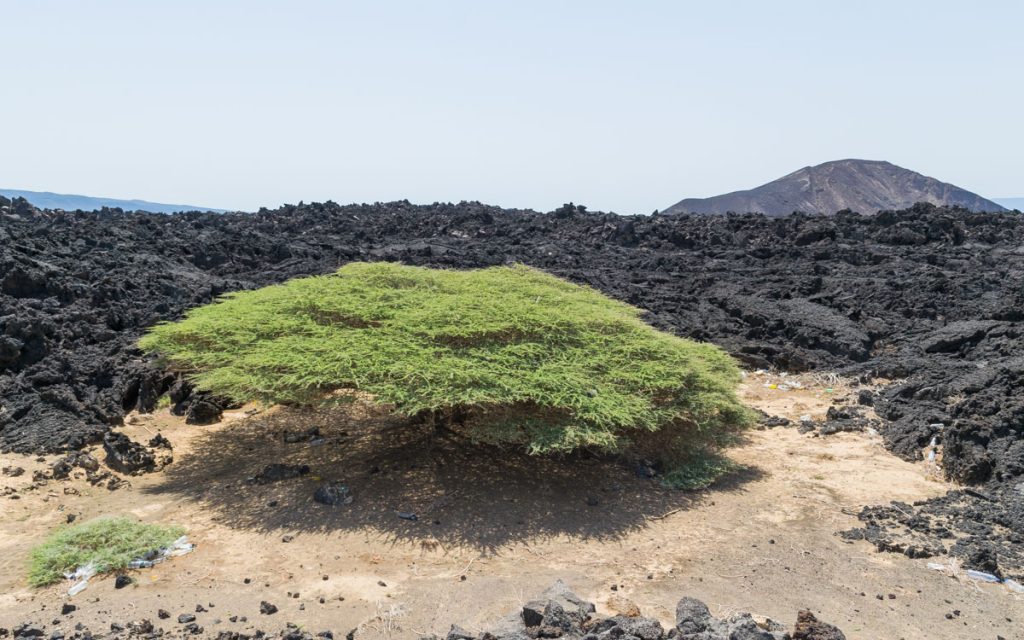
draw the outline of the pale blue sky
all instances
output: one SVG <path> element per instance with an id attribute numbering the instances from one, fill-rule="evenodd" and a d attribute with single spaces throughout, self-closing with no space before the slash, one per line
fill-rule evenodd
<path id="1" fill-rule="evenodd" d="M 0 0 L 0 124 L 0 186 L 248 209 L 290 202 L 332 199 L 344 203 L 407 198 L 415 202 L 479 200 L 504 206 L 549 210 L 568 200 L 622 213 L 647 213 L 682 199 L 752 187 L 803 166 L 845 157 L 884 159 L 992 197 L 1024 196 L 1024 2 L 859 1 L 855 2 L 510 1 L 328 2 L 190 1 L 61 2 Z"/>

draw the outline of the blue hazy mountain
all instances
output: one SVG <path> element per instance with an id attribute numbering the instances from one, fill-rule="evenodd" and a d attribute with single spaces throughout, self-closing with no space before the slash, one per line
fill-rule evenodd
<path id="1" fill-rule="evenodd" d="M 994 198 L 993 200 L 999 204 L 1007 208 L 1007 209 L 1024 211 L 1024 197 L 1020 197 L 1016 198 Z"/>
<path id="2" fill-rule="evenodd" d="M 10 198 L 22 197 L 37 208 L 46 209 L 62 209 L 68 211 L 80 210 L 87 211 L 99 210 L 104 207 L 119 208 L 128 211 L 140 210 L 155 213 L 173 213 L 185 211 L 205 211 L 221 213 L 226 210 L 200 206 L 156 203 L 142 200 L 130 200 L 84 196 L 20 190 L 0 189 L 0 195 Z"/>

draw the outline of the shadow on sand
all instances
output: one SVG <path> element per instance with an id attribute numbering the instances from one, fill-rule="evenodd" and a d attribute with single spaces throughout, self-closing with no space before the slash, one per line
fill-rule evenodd
<path id="1" fill-rule="evenodd" d="M 620 459 L 582 455 L 561 459 L 534 457 L 519 451 L 428 437 L 426 429 L 371 405 L 359 403 L 346 408 L 306 410 L 279 408 L 196 435 L 165 473 L 166 481 L 145 490 L 157 494 L 177 494 L 198 501 L 222 525 L 265 532 L 327 532 L 339 530 L 362 531 L 392 540 L 492 550 L 509 543 L 529 541 L 562 535 L 584 539 L 615 540 L 644 527 L 650 518 L 697 505 L 710 493 L 664 489 L 657 480 L 640 477 Z M 248 481 L 271 462 L 311 466 L 306 476 L 263 485 Z M 329 480 L 345 482 L 354 498 L 350 505 L 330 507 L 311 500 L 316 487 Z M 715 485 L 710 492 L 741 491 L 744 484 L 761 476 L 755 468 L 737 473 Z M 318 428 L 320 436 L 288 444 L 284 436 Z M 399 517 L 399 513 L 416 515 L 415 521 Z"/>

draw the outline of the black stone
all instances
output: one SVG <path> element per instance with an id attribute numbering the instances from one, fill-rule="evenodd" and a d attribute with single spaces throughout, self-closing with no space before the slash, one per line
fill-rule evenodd
<path id="1" fill-rule="evenodd" d="M 272 615 L 278 612 L 278 608 L 274 605 L 265 601 L 261 601 L 259 610 L 261 614 L 268 615 Z"/>
<path id="2" fill-rule="evenodd" d="M 315 492 L 313 498 L 315 502 L 331 506 L 345 505 L 349 504 L 354 500 L 350 490 L 347 485 L 337 482 L 322 484 Z"/>

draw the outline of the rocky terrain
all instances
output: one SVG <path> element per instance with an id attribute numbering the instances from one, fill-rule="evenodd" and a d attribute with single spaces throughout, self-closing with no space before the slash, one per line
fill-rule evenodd
<path id="1" fill-rule="evenodd" d="M 847 159 L 806 167 L 757 188 L 706 198 L 691 198 L 680 201 L 663 212 L 667 214 L 678 213 L 723 214 L 730 212 L 755 212 L 773 216 L 784 216 L 796 212 L 829 214 L 847 209 L 864 214 L 873 214 L 881 210 L 908 208 L 919 202 L 945 206 L 958 206 L 974 211 L 1003 211 L 1004 206 L 958 187 L 884 161 Z"/>
<path id="2" fill-rule="evenodd" d="M 686 596 L 678 602 L 675 613 L 676 625 L 667 631 L 657 619 L 643 617 L 638 607 L 627 600 L 620 599 L 621 612 L 614 616 L 598 615 L 595 605 L 580 598 L 559 579 L 537 599 L 529 601 L 515 614 L 500 622 L 497 628 L 477 635 L 454 624 L 444 638 L 448 640 L 524 640 L 543 638 L 608 640 L 636 638 L 640 640 L 663 640 L 668 637 L 683 640 L 845 640 L 845 636 L 838 628 L 819 620 L 809 611 L 799 611 L 792 635 L 785 625 L 770 619 L 757 620 L 749 613 L 736 614 L 724 619 L 715 619 L 704 602 Z M 152 617 L 123 622 L 112 621 L 108 628 L 93 630 L 79 623 L 70 635 L 56 630 L 59 637 L 73 640 L 95 638 L 176 638 L 215 637 L 219 640 L 258 640 L 262 638 L 280 638 L 284 640 L 332 640 L 337 637 L 331 629 L 315 633 L 290 623 L 283 630 L 268 632 L 259 629 L 249 632 L 222 631 L 214 635 L 207 632 L 192 612 L 175 615 L 161 608 Z M 19 639 L 38 638 L 48 635 L 46 625 L 22 624 L 11 630 L 0 628 L 0 637 Z M 261 618 L 272 617 L 279 611 L 277 606 L 264 600 L 260 607 Z M 76 606 L 66 605 L 61 612 L 63 616 L 75 613 Z M 206 613 L 210 609 L 198 604 L 195 613 Z M 423 640 L 441 640 L 437 635 L 425 636 Z M 351 639 L 358 630 L 352 629 L 346 636 Z"/>
<path id="3" fill-rule="evenodd" d="M 645 470 L 612 457 L 543 458 L 446 439 L 425 447 L 425 433 L 371 402 L 316 410 L 246 405 L 201 428 L 163 407 L 150 414 L 131 413 L 115 432 L 155 453 L 155 470 L 118 471 L 149 462 L 118 438 L 68 454 L 38 455 L 0 453 L 0 467 L 21 469 L 0 481 L 0 629 L 42 629 L 49 635 L 127 635 L 133 623 L 175 636 L 203 629 L 196 637 L 330 631 L 357 640 L 399 640 L 447 636 L 453 623 L 475 636 L 500 631 L 552 582 L 561 578 L 605 616 L 652 617 L 672 634 L 678 600 L 685 594 L 706 603 L 716 622 L 727 622 L 743 610 L 790 625 L 802 609 L 841 628 L 850 640 L 885 638 L 971 640 L 1015 637 L 1024 602 L 1008 585 L 977 583 L 959 571 L 935 571 L 932 562 L 954 565 L 955 559 L 872 553 L 869 542 L 839 538 L 835 532 L 857 527 L 858 505 L 903 504 L 944 495 L 949 485 L 932 477 L 926 462 L 907 462 L 885 452 L 880 434 L 852 429 L 849 406 L 859 395 L 854 387 L 816 372 L 749 372 L 738 389 L 743 402 L 800 428 L 753 429 L 728 455 L 746 470 L 702 492 L 669 490 Z M 24 584 L 25 557 L 40 539 L 68 521 L 84 522 L 110 514 L 132 515 L 151 523 L 184 525 L 193 551 L 157 565 L 96 576 L 75 596 L 73 579 L 40 589 Z M 339 504 L 316 501 L 320 486 L 343 482 L 346 499 Z M 821 436 L 839 423 L 848 430 Z"/>
<path id="4" fill-rule="evenodd" d="M 167 216 L 118 212 L 70 213 L 39 211 L 24 201 L 0 200 L 0 448 L 18 452 L 55 452 L 98 441 L 128 410 L 150 410 L 169 389 L 177 409 L 199 423 L 215 418 L 225 403 L 196 396 L 144 360 L 133 344 L 144 328 L 231 290 L 256 287 L 300 275 L 328 272 L 351 260 L 396 260 L 421 265 L 472 267 L 523 261 L 647 309 L 650 322 L 678 334 L 720 344 L 751 368 L 828 371 L 866 385 L 858 401 L 877 412 L 888 449 L 907 460 L 919 460 L 933 451 L 946 477 L 974 488 L 887 513 L 865 511 L 863 536 L 882 549 L 904 553 L 951 553 L 1008 576 L 1022 576 L 1021 537 L 1024 533 L 1024 360 L 1020 347 L 1024 302 L 1024 221 L 1014 215 L 921 205 L 867 217 L 843 211 L 832 217 L 754 215 L 619 217 L 569 205 L 549 214 L 495 208 L 475 203 L 415 206 L 406 202 L 343 206 L 331 203 L 293 206 L 250 214 L 190 214 Z M 929 545 L 904 543 L 919 536 Z"/>
<path id="5" fill-rule="evenodd" d="M 641 640 L 662 640 L 669 637 L 684 640 L 845 640 L 845 636 L 838 628 L 818 620 L 809 610 L 799 612 L 793 633 L 784 625 L 771 619 L 757 620 L 749 613 L 739 613 L 722 620 L 713 616 L 704 602 L 686 596 L 677 603 L 675 611 L 675 626 L 666 630 L 657 619 L 643 617 L 635 604 L 625 600 L 618 601 L 619 614 L 612 616 L 597 615 L 595 605 L 578 597 L 561 581 L 557 581 L 538 599 L 527 602 L 518 613 L 506 620 L 499 628 L 476 635 L 454 625 L 444 640 L 472 640 L 580 637 L 590 640 L 611 640 L 617 638 L 637 638 Z"/>

